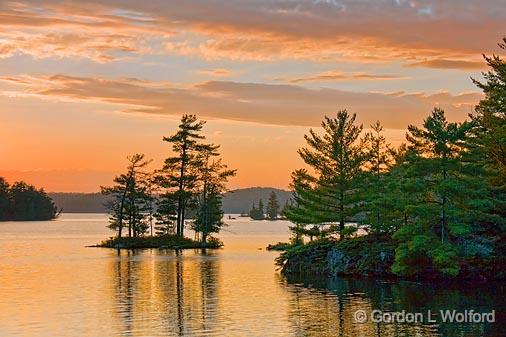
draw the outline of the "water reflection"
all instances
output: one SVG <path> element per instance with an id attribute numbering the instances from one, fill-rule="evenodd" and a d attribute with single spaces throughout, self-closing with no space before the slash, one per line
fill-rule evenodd
<path id="1" fill-rule="evenodd" d="M 410 282 L 386 282 L 363 279 L 337 279 L 289 277 L 285 278 L 278 274 L 273 280 L 283 295 L 272 299 L 272 307 L 264 309 L 279 315 L 272 317 L 272 323 L 266 318 L 257 317 L 256 324 L 264 324 L 269 335 L 289 336 L 390 337 L 458 337 L 501 336 L 500 324 L 427 323 L 427 309 L 437 314 L 440 310 L 453 309 L 460 311 L 471 309 L 480 312 L 486 312 L 496 309 L 496 320 L 503 319 L 504 305 L 500 299 L 505 295 L 504 285 L 472 287 L 466 285 L 454 286 L 433 285 L 429 286 Z M 161 335 L 166 336 L 224 336 L 231 332 L 229 324 L 240 325 L 240 322 L 229 322 L 230 306 L 220 306 L 220 300 L 230 296 L 221 289 L 220 267 L 223 257 L 217 252 L 144 250 L 135 252 L 121 251 L 111 261 L 112 291 L 114 326 L 122 335 L 129 336 Z M 358 309 L 370 314 L 375 308 L 386 312 L 408 312 L 424 314 L 424 321 L 412 323 L 356 323 L 355 314 Z M 248 312 L 246 301 L 233 304 L 235 309 Z M 252 331 L 255 327 L 249 326 L 243 331 L 234 329 L 232 334 L 245 335 L 245 331 Z M 266 293 L 251 293 L 251 297 L 260 299 L 270 294 Z M 245 285 L 237 284 L 237 292 Z M 284 310 L 284 317 L 278 314 Z"/>
<path id="2" fill-rule="evenodd" d="M 114 303 L 114 315 L 118 329 L 123 335 L 132 336 L 142 336 L 147 331 L 173 336 L 181 336 L 204 335 L 214 331 L 218 302 L 217 289 L 219 285 L 218 280 L 218 265 L 216 256 L 209 252 L 195 251 L 171 251 L 146 250 L 142 251 L 119 251 L 111 266 L 111 271 L 114 287 L 112 295 Z M 151 255 L 148 260 L 145 255 Z"/>
<path id="3" fill-rule="evenodd" d="M 505 309 L 504 304 L 505 287 L 501 283 L 487 286 L 453 285 L 431 285 L 408 282 L 386 282 L 371 280 L 337 278 L 333 279 L 294 277 L 289 277 L 281 281 L 290 296 L 290 321 L 296 336 L 330 336 L 399 337 L 407 337 L 418 336 L 423 337 L 442 336 L 446 337 L 504 336 L 503 326 Z M 461 311 L 473 309 L 478 312 L 489 312 L 496 309 L 496 323 L 442 323 L 439 319 L 439 324 L 427 322 L 427 309 L 436 314 L 432 318 L 439 317 L 439 311 L 447 309 Z M 375 309 L 385 312 L 419 312 L 424 314 L 424 322 L 414 323 L 357 323 L 354 315 L 357 310 L 363 310 L 369 314 Z"/>
<path id="4" fill-rule="evenodd" d="M 273 262 L 277 254 L 259 248 L 273 242 L 286 241 L 288 223 L 234 219 L 229 231 L 222 233 L 226 248 L 216 251 L 172 251 L 150 250 L 117 252 L 109 249 L 85 248 L 110 234 L 106 227 L 107 217 L 103 215 L 65 215 L 55 221 L 32 223 L 4 223 L 0 225 L 0 336 L 64 337 L 171 336 L 283 336 L 308 336 L 379 337 L 407 336 L 482 337 L 503 337 L 506 330 L 504 285 L 448 287 L 407 283 L 387 283 L 355 279 L 336 280 L 293 278 L 286 279 L 277 273 Z M 373 309 L 419 311 L 427 308 L 438 310 L 442 308 L 473 309 L 481 311 L 496 309 L 496 323 L 491 325 L 459 324 L 434 325 L 422 324 L 356 324 L 352 316 L 357 309 L 369 311 Z"/>

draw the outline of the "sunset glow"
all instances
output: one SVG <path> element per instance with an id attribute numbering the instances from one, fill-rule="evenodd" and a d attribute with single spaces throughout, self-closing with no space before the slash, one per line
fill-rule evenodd
<path id="1" fill-rule="evenodd" d="M 318 127 L 323 115 L 343 109 L 358 113 L 358 121 L 367 126 L 379 119 L 385 127 L 389 141 L 396 146 L 402 142 L 407 125 L 420 123 L 435 105 L 444 108 L 450 120 L 464 120 L 483 95 L 470 78 L 479 78 L 486 67 L 481 55 L 498 53 L 497 41 L 503 37 L 506 19 L 506 7 L 501 0 L 473 1 L 398 0 L 364 1 L 338 0 L 290 1 L 106 1 L 66 2 L 48 1 L 0 1 L 0 174 L 9 181 L 24 180 L 51 191 L 96 192 L 124 168 L 126 155 L 139 152 L 154 160 L 150 168 L 159 167 L 170 149 L 161 138 L 174 132 L 181 114 L 192 113 L 207 121 L 205 133 L 209 141 L 220 144 L 223 156 L 230 167 L 238 169 L 237 176 L 231 179 L 230 188 L 257 186 L 288 187 L 291 171 L 302 165 L 296 151 L 304 142 L 303 137 L 310 127 Z"/>

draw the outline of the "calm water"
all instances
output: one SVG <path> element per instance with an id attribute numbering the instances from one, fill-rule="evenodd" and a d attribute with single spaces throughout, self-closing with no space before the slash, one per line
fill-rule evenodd
<path id="1" fill-rule="evenodd" d="M 230 226 L 220 235 L 226 245 L 224 249 L 204 254 L 198 251 L 175 252 L 155 250 L 118 253 L 114 250 L 83 247 L 97 242 L 111 234 L 105 227 L 105 215 L 64 214 L 59 220 L 48 222 L 0 223 L 0 336 L 255 336 L 342 336 L 346 337 L 441 336 L 506 336 L 504 285 L 448 287 L 360 280 L 285 279 L 276 271 L 273 261 L 278 253 L 263 250 L 268 243 L 287 240 L 287 222 L 251 222 L 241 218 L 229 221 Z M 495 324 L 368 323 L 355 323 L 354 312 L 362 309 L 369 315 L 373 309 L 388 311 L 426 312 L 429 308 L 434 312 L 442 309 L 473 310 L 483 312 L 496 310 Z"/>

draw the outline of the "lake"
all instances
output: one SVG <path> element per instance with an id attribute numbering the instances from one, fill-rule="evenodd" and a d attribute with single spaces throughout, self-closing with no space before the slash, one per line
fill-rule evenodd
<path id="1" fill-rule="evenodd" d="M 86 247 L 112 235 L 106 227 L 107 217 L 101 214 L 63 214 L 58 220 L 46 222 L 0 222 L 0 336 L 266 336 L 315 336 L 370 337 L 457 336 L 462 337 L 505 336 L 505 286 L 500 284 L 474 285 L 461 284 L 451 286 L 357 279 L 283 278 L 276 269 L 274 260 L 278 253 L 265 251 L 266 244 L 288 240 L 288 221 L 251 221 L 245 217 L 227 221 L 230 225 L 219 235 L 225 244 L 224 249 L 204 252 L 196 250 L 178 252 L 153 249 L 132 252 Z M 427 322 L 429 309 L 437 319 L 441 310 L 456 310 L 463 313 L 466 309 L 481 313 L 495 312 L 495 323 L 478 322 L 458 323 Z M 424 322 L 377 322 L 388 319 L 390 313 L 421 313 Z M 368 316 L 367 323 L 361 323 L 357 311 Z"/>

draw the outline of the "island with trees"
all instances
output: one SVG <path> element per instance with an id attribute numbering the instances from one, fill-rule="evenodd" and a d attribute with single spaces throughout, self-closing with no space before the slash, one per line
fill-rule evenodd
<path id="1" fill-rule="evenodd" d="M 58 213 L 57 209 L 52 200 L 43 189 L 38 189 L 24 182 L 15 182 L 10 186 L 5 179 L 0 176 L 0 221 L 42 221 L 55 219 Z"/>
<path id="2" fill-rule="evenodd" d="M 213 234 L 219 232 L 224 225 L 221 206 L 227 180 L 235 174 L 235 170 L 230 170 L 221 160 L 218 145 L 206 143 L 201 131 L 205 122 L 199 121 L 195 115 L 184 115 L 176 133 L 162 139 L 171 146 L 172 155 L 166 158 L 163 167 L 150 173 L 145 169 L 150 162 L 140 153 L 128 157 L 128 164 L 126 172 L 116 177 L 113 186 L 102 187 L 102 193 L 110 197 L 107 207 L 110 214 L 109 227 L 117 235 L 99 244 L 100 247 L 123 248 L 219 248 L 222 244 Z M 185 237 L 185 229 L 189 226 L 194 234 L 194 238 Z"/>
<path id="3" fill-rule="evenodd" d="M 285 210 L 289 207 L 290 201 L 286 199 L 285 205 L 281 208 L 278 198 L 277 194 L 274 190 L 269 193 L 267 205 L 264 208 L 264 203 L 262 199 L 259 199 L 258 204 L 253 203 L 248 215 L 252 220 L 268 220 L 272 221 L 277 220 L 286 219 L 284 215 Z"/>
<path id="4" fill-rule="evenodd" d="M 294 237 L 276 261 L 285 273 L 312 273 L 330 275 L 349 275 L 419 279 L 451 278 L 480 280 L 505 279 L 506 272 L 506 62 L 498 56 L 485 57 L 490 70 L 484 74 L 485 82 L 473 80 L 477 86 L 483 90 L 484 96 L 468 119 L 460 123 L 450 122 L 441 108 L 434 108 L 421 127 L 409 125 L 406 137 L 407 143 L 395 149 L 386 142 L 381 124 L 377 121 L 364 136 L 363 127 L 356 122 L 356 115 L 344 110 L 322 120 L 323 133 L 311 129 L 305 137 L 307 145 L 297 152 L 310 169 L 300 169 L 292 172 L 292 187 L 294 204 L 285 211 L 286 217 L 295 224 L 291 228 Z M 499 46 L 506 50 L 506 37 Z"/>

